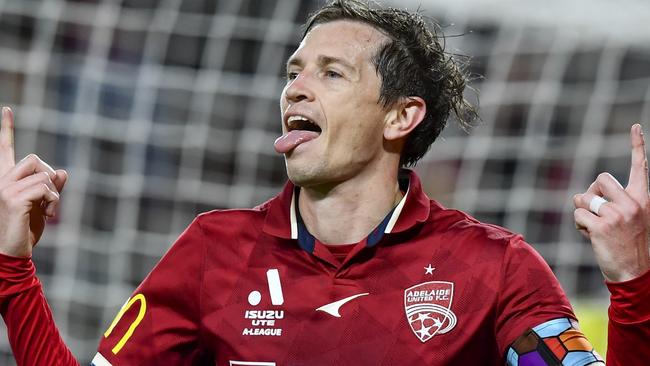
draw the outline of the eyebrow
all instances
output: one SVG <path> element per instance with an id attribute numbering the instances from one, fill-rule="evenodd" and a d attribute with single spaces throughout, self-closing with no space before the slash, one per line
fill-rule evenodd
<path id="1" fill-rule="evenodd" d="M 353 65 L 345 60 L 336 57 L 323 55 L 318 55 L 318 63 L 319 67 L 323 67 L 334 63 L 339 64 L 345 68 L 353 72 L 357 73 L 357 68 Z M 293 57 L 288 60 L 287 64 L 287 68 L 290 66 L 296 66 L 300 67 L 304 66 L 304 62 L 301 58 L 297 57 Z"/>

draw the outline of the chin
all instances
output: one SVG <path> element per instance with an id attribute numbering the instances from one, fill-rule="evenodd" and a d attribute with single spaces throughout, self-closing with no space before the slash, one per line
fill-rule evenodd
<path id="1" fill-rule="evenodd" d="M 317 184 L 319 180 L 318 177 L 314 177 L 313 175 L 306 172 L 294 169 L 287 168 L 287 174 L 288 178 L 294 185 L 302 187 Z"/>
<path id="2" fill-rule="evenodd" d="M 297 164 L 294 162 L 287 161 L 286 168 L 287 166 L 287 175 L 289 180 L 296 186 L 305 187 L 318 185 L 328 181 L 328 175 L 323 167 L 321 162 L 315 165 L 311 164 Z"/>
<path id="3" fill-rule="evenodd" d="M 287 174 L 289 179 L 294 185 L 305 188 L 324 189 L 328 189 L 355 176 L 360 170 L 348 169 L 344 166 L 338 166 L 336 167 L 328 166 L 320 160 L 319 165 L 301 166 L 295 166 L 291 164 L 287 164 Z"/>

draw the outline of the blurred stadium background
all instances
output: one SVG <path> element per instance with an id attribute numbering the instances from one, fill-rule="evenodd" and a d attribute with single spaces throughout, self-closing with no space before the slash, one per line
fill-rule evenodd
<path id="1" fill-rule="evenodd" d="M 197 212 L 218 208 L 252 206 L 274 195 L 285 180 L 283 158 L 275 154 L 271 145 L 280 132 L 278 97 L 283 84 L 284 62 L 299 40 L 301 22 L 321 1 L 277 0 L 0 0 L 0 103 L 15 108 L 17 157 L 35 152 L 55 166 L 67 169 L 71 175 L 58 219 L 50 224 L 33 257 L 61 332 L 81 362 L 88 363 L 103 332 L 126 299 Z M 484 76 L 473 84 L 480 92 L 482 123 L 469 137 L 452 124 L 418 167 L 429 195 L 445 204 L 465 210 L 484 220 L 521 232 L 545 256 L 582 315 L 582 323 L 603 354 L 608 295 L 588 244 L 574 231 L 570 196 L 586 188 L 599 171 L 608 171 L 626 183 L 629 157 L 628 126 L 641 120 L 650 129 L 650 35 L 647 31 L 650 4 L 642 0 L 503 1 L 491 0 L 384 1 L 382 3 L 417 8 L 439 20 L 448 36 L 447 50 L 472 55 L 471 72 Z M 0 327 L 0 364 L 13 365 L 5 329 Z"/>

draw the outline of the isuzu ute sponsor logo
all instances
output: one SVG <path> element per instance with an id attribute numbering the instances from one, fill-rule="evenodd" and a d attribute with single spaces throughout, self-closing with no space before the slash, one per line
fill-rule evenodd
<path id="1" fill-rule="evenodd" d="M 443 334 L 447 333 L 453 329 L 457 323 L 457 319 L 451 308 L 454 290 L 454 285 L 452 282 L 440 281 L 430 281 L 413 286 L 405 290 L 404 295 L 405 313 L 411 329 L 421 342 L 425 342 L 438 334 Z"/>
<path id="2" fill-rule="evenodd" d="M 249 336 L 282 336 L 282 329 L 278 323 L 284 318 L 284 310 L 279 310 L 273 309 L 271 310 L 245 310 L 244 314 L 244 318 L 250 320 L 250 327 L 245 327 L 242 332 L 242 335 Z M 266 274 L 271 303 L 274 306 L 279 306 L 284 304 L 284 298 L 278 269 L 269 269 Z M 254 290 L 249 293 L 248 302 L 253 307 L 259 305 L 262 300 L 262 294 L 259 290 Z"/>
<path id="3" fill-rule="evenodd" d="M 276 328 L 276 321 L 284 318 L 284 311 L 280 310 L 279 311 L 267 310 L 247 310 L 245 313 L 245 318 L 251 320 L 251 328 L 245 328 L 242 333 L 243 335 L 264 336 L 279 336 L 283 333 L 281 328 Z"/>

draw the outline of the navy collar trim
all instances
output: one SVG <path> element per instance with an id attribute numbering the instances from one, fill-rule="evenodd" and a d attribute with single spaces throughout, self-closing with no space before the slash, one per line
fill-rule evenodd
<path id="1" fill-rule="evenodd" d="M 406 192 L 403 198 L 398 204 L 376 228 L 368 235 L 367 242 L 371 247 L 381 240 L 382 234 L 388 234 L 406 231 L 418 223 L 426 221 L 431 211 L 437 207 L 431 204 L 429 199 L 423 191 L 418 177 L 413 171 L 401 170 L 398 179 L 401 191 Z M 289 181 L 281 193 L 276 197 L 257 207 L 256 210 L 268 210 L 262 230 L 269 235 L 282 238 L 298 240 L 300 236 L 306 250 L 312 249 L 314 240 L 308 237 L 312 235 L 302 234 L 308 232 L 299 216 L 297 208 L 298 188 Z M 299 221 L 302 226 L 299 230 Z"/>
<path id="2" fill-rule="evenodd" d="M 291 235 L 292 239 L 297 239 L 299 244 L 302 249 L 310 253 L 314 251 L 316 239 L 308 230 L 301 217 L 298 206 L 298 201 L 300 193 L 300 187 L 294 187 L 290 210 L 291 228 Z M 368 236 L 366 242 L 366 247 L 372 247 L 380 242 L 384 235 L 391 232 L 403 208 L 409 193 L 409 183 L 408 178 L 399 181 L 400 189 L 406 189 L 406 192 L 400 201 L 386 216 L 382 221 Z"/>

